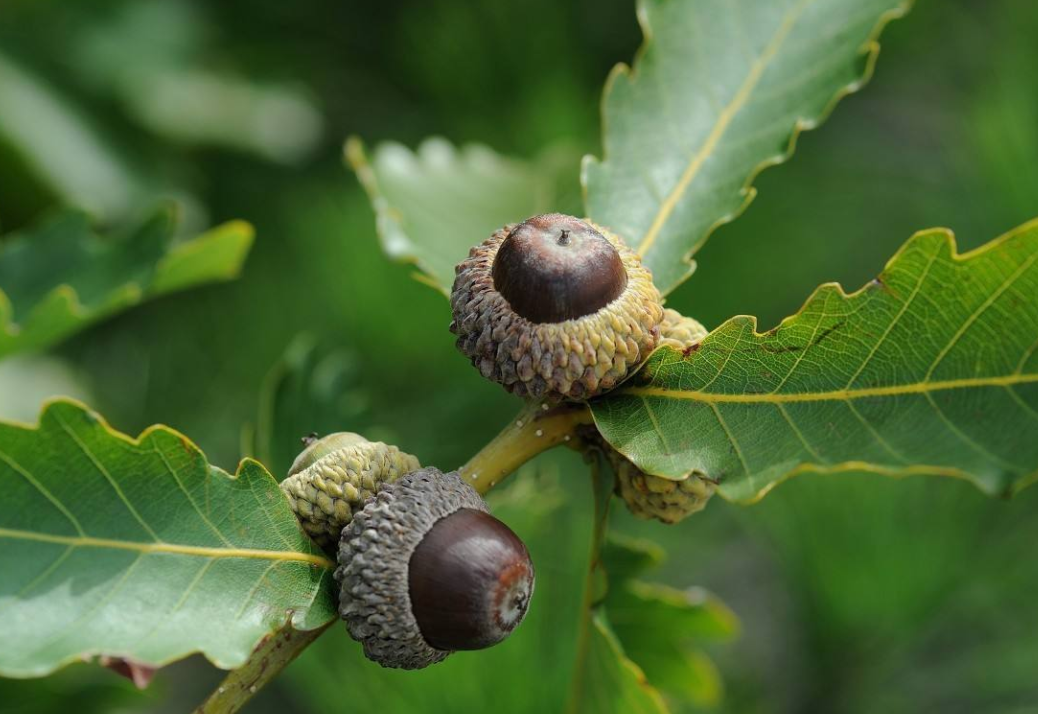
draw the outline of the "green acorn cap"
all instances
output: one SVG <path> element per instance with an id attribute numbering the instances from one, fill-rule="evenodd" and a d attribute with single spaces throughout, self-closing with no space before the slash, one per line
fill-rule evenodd
<path id="1" fill-rule="evenodd" d="M 680 481 L 647 474 L 617 451 L 609 449 L 606 453 L 616 475 L 616 493 L 625 503 L 632 514 L 641 519 L 654 519 L 669 524 L 674 524 L 703 509 L 716 489 L 716 484 L 699 473 L 693 472 Z"/>
<path id="2" fill-rule="evenodd" d="M 421 467 L 417 459 L 393 446 L 380 442 L 370 442 L 358 434 L 342 432 L 311 441 L 295 461 L 281 487 L 307 534 L 324 548 L 335 548 L 342 528 L 350 522 L 356 512 L 385 485 Z"/>
<path id="3" fill-rule="evenodd" d="M 683 479 L 675 480 L 647 474 L 602 439 L 596 432 L 589 440 L 602 448 L 616 475 L 616 493 L 636 517 L 647 519 L 655 519 L 668 524 L 677 523 L 692 514 L 702 510 L 716 489 L 716 483 L 704 474 L 694 472 Z M 665 309 L 661 323 L 659 344 L 683 350 L 701 342 L 707 334 L 706 328 L 692 318 L 684 316 L 672 309 Z"/>
<path id="4" fill-rule="evenodd" d="M 708 335 L 708 330 L 700 323 L 693 318 L 682 315 L 676 310 L 665 308 L 663 312 L 663 318 L 660 325 L 660 335 L 659 346 L 668 346 L 676 349 L 683 350 L 700 342 Z"/>

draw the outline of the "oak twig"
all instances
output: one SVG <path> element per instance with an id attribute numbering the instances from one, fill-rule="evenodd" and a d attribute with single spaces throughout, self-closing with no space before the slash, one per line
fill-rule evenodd
<path id="1" fill-rule="evenodd" d="M 533 403 L 526 406 L 518 416 L 459 470 L 461 476 L 481 493 L 485 493 L 533 457 L 553 447 L 576 442 L 578 426 L 592 424 L 591 412 L 586 405 L 566 403 L 554 406 L 538 403 Z"/>
<path id="2" fill-rule="evenodd" d="M 333 623 L 329 623 L 320 628 L 308 631 L 295 630 L 290 624 L 263 640 L 243 666 L 230 672 L 204 702 L 195 709 L 194 714 L 233 714 L 238 711 L 257 693 L 275 677 Z"/>

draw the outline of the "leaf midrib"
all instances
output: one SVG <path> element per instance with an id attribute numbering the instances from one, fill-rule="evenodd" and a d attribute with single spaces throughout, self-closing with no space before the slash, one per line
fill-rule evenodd
<path id="1" fill-rule="evenodd" d="M 210 558 L 235 558 L 277 561 L 292 561 L 308 563 L 327 569 L 334 568 L 334 563 L 329 559 L 321 555 L 299 552 L 241 548 L 224 548 L 184 545 L 164 542 L 144 543 L 92 537 L 83 535 L 69 536 L 41 533 L 12 529 L 0 528 L 0 538 L 4 538 L 67 545 L 75 547 L 93 547 L 132 551 L 149 554 L 156 553 L 185 555 Z"/>
<path id="2" fill-rule="evenodd" d="M 927 381 L 898 385 L 853 389 L 844 389 L 816 392 L 754 394 L 750 393 L 711 393 L 698 390 L 676 390 L 659 387 L 628 387 L 621 390 L 617 394 L 642 397 L 653 397 L 697 401 L 710 404 L 721 403 L 775 404 L 780 403 L 796 403 L 830 401 L 847 401 L 870 398 L 923 394 L 958 389 L 993 387 L 1010 387 L 1021 384 L 1038 383 L 1038 374 L 1010 374 L 1012 375 L 949 380 Z"/>
<path id="3" fill-rule="evenodd" d="M 652 223 L 637 247 L 638 255 L 644 258 L 653 245 L 676 206 L 707 160 L 717 147 L 734 118 L 748 101 L 769 64 L 775 57 L 802 13 L 813 0 L 803 0 L 788 12 L 776 32 L 762 52 L 751 65 L 748 74 L 732 99 L 719 113 L 713 127 L 700 148 L 692 157 L 677 183 L 662 203 Z"/>

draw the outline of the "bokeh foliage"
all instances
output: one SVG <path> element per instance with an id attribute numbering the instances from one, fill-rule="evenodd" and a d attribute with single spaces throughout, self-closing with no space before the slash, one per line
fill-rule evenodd
<path id="1" fill-rule="evenodd" d="M 160 195 L 184 201 L 186 232 L 240 216 L 256 224 L 258 240 L 241 281 L 150 303 L 74 339 L 57 352 L 83 375 L 100 411 L 125 433 L 163 421 L 193 436 L 214 463 L 231 466 L 241 454 L 239 428 L 255 419 L 260 384 L 300 329 L 353 355 L 368 408 L 344 427 L 385 429 L 428 463 L 459 465 L 511 415 L 511 399 L 476 376 L 453 349 L 446 302 L 381 257 L 366 198 L 341 165 L 341 139 L 352 133 L 416 145 L 429 134 L 482 143 L 527 160 L 558 141 L 596 151 L 600 86 L 613 62 L 630 59 L 640 40 L 630 1 L 461 5 L 447 0 L 360 5 L 328 3 L 304 14 L 284 4 L 155 2 L 43 3 L 13 0 L 0 9 L 0 53 L 82 131 L 91 155 L 110 167 L 124 201 L 90 206 L 112 227 L 134 222 L 129 206 Z M 1038 495 L 1032 488 L 1011 502 L 988 501 L 967 484 L 845 475 L 799 478 L 748 510 L 714 501 L 705 512 L 673 530 L 616 517 L 615 526 L 663 542 L 670 555 L 659 576 L 678 588 L 705 584 L 744 619 L 742 639 L 718 652 L 727 690 L 722 712 L 1018 711 L 1038 699 L 1033 678 L 1036 576 L 1025 568 L 1038 528 L 1031 517 Z M 705 268 L 670 297 L 671 305 L 714 327 L 734 314 L 756 314 L 765 329 L 798 308 L 809 288 L 832 279 L 854 287 L 873 277 L 905 238 L 919 228 L 952 227 L 964 251 L 1035 216 L 1038 100 L 1029 68 L 1038 65 L 1038 7 L 1012 0 L 980 2 L 919 3 L 910 16 L 888 28 L 875 79 L 866 93 L 848 98 L 822 129 L 802 137 L 789 165 L 758 177 L 759 198 L 737 222 L 720 228 L 696 258 Z M 275 160 L 240 144 L 176 134 L 140 117 L 140 81 L 122 78 L 132 63 L 105 55 L 103 37 L 138 37 L 134 60 L 146 64 L 274 87 L 289 86 L 320 115 L 322 128 L 305 153 Z M 123 709 L 182 711 L 200 699 L 207 669 L 193 660 L 173 668 L 142 696 L 120 690 L 107 673 L 76 667 L 47 682 L 1 682 L 3 699 L 28 712 L 117 699 Z M 4 132 L 0 145 L 0 226 L 18 231 L 56 203 L 87 203 L 89 197 L 61 185 L 31 154 L 42 143 Z M 356 655 L 344 637 L 328 637 L 254 706 L 356 712 L 351 698 L 311 697 L 313 672 L 349 667 Z M 146 37 L 182 38 L 177 51 Z"/>

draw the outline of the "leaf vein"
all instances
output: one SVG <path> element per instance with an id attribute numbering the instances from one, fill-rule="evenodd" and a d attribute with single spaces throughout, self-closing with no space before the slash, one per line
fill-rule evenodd
<path id="1" fill-rule="evenodd" d="M 935 359 L 924 377 L 924 381 L 928 381 L 942 361 L 958 342 L 969 327 L 1015 283 L 1038 259 L 1038 253 L 1033 253 L 973 312 L 956 332 Z"/>
<path id="2" fill-rule="evenodd" d="M 752 473 L 749 466 L 737 441 L 725 421 L 717 405 L 711 404 L 710 406 L 714 413 L 718 422 L 724 431 L 736 454 L 747 476 Z"/>
<path id="3" fill-rule="evenodd" d="M 806 451 L 816 460 L 823 463 L 827 462 L 809 443 L 801 431 L 796 425 L 787 411 L 785 407 L 781 404 L 774 405 L 782 415 L 798 439 L 803 445 Z"/>
<path id="4" fill-rule="evenodd" d="M 1010 469 L 1016 471 L 1022 470 L 1021 466 L 1015 465 L 995 454 L 967 435 L 956 425 L 951 420 L 947 415 L 939 406 L 930 394 L 925 394 L 926 398 L 933 408 L 938 416 L 948 429 L 960 439 L 964 443 L 987 459 L 997 462 Z"/>
<path id="5" fill-rule="evenodd" d="M 2 460 L 13 470 L 22 476 L 68 519 L 79 535 L 85 535 L 85 532 L 77 518 L 52 494 L 26 470 L 5 453 L 0 452 L 0 460 Z"/>
<path id="6" fill-rule="evenodd" d="M 127 498 L 113 477 L 68 424 L 56 410 L 53 415 L 63 430 L 77 446 L 109 483 L 117 495 L 144 530 L 157 542 L 162 541 L 149 525 L 144 520 Z"/>
<path id="7" fill-rule="evenodd" d="M 949 390 L 1008 386 L 1020 384 L 1038 383 L 1038 373 L 986 377 L 966 378 L 951 380 L 910 383 L 906 384 L 854 389 L 843 389 L 827 391 L 773 394 L 769 393 L 710 393 L 700 390 L 684 390 L 661 387 L 626 387 L 618 390 L 617 395 L 646 396 L 696 401 L 707 403 L 795 403 L 850 400 L 918 394 L 927 394 Z"/>
<path id="8" fill-rule="evenodd" d="M 804 10 L 814 0 L 800 0 L 785 16 L 771 40 L 751 66 L 749 72 L 729 104 L 725 106 L 697 153 L 691 157 L 688 165 L 675 186 L 660 207 L 650 227 L 639 243 L 637 252 L 643 258 L 655 242 L 664 225 L 685 192 L 720 141 L 732 121 L 749 99 L 767 67 L 776 55 Z"/>
<path id="9" fill-rule="evenodd" d="M 860 413 L 850 400 L 846 400 L 845 402 L 849 409 L 868 431 L 878 444 L 886 451 L 898 461 L 907 465 L 911 463 L 910 459 L 903 456 L 900 452 L 893 448 L 886 439 L 881 436 L 878 431 L 865 416 Z"/>
<path id="10" fill-rule="evenodd" d="M 233 547 L 231 543 L 225 536 L 211 521 L 200 508 L 197 503 L 185 487 L 181 479 L 169 462 L 164 452 L 156 446 L 155 453 L 159 456 L 170 475 L 171 475 L 179 488 L 200 518 L 225 545 L 229 547 Z"/>
<path id="11" fill-rule="evenodd" d="M 896 327 L 919 293 L 929 273 L 939 254 L 939 250 L 935 249 L 907 300 L 903 302 L 900 309 L 874 345 L 859 367 L 844 386 L 848 390 L 869 364 L 874 356 L 890 334 Z"/>
<path id="12" fill-rule="evenodd" d="M 335 568 L 334 563 L 326 557 L 305 552 L 238 548 L 222 548 L 182 545 L 165 542 L 142 543 L 81 536 L 65 536 L 31 532 L 13 529 L 0 528 L 0 538 L 71 545 L 77 547 L 92 547 L 144 552 L 184 555 L 198 557 L 233 558 L 294 561 L 305 562 L 325 568 Z"/>
<path id="13" fill-rule="evenodd" d="M 53 562 L 38 575 L 23 586 L 0 606 L 0 613 L 2 613 L 21 599 L 28 593 L 32 591 L 36 586 L 45 581 L 48 576 L 56 570 L 65 559 L 75 550 L 74 546 L 69 545 L 65 549 Z"/>

